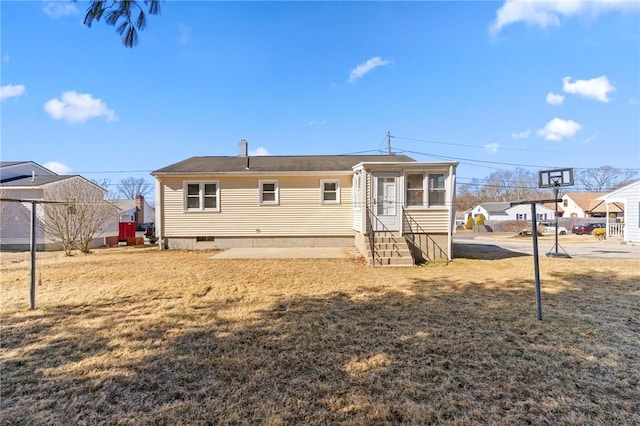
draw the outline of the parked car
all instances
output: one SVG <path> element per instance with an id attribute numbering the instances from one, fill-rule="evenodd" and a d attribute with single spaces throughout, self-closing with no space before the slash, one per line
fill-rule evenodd
<path id="1" fill-rule="evenodd" d="M 147 222 L 145 223 L 144 224 L 144 235 L 148 237 L 151 237 L 155 232 L 154 222 Z"/>
<path id="2" fill-rule="evenodd" d="M 540 223 L 539 224 L 539 229 L 542 228 L 540 232 L 544 235 L 552 234 L 555 235 L 556 231 L 556 228 L 555 223 L 551 222 L 542 222 Z M 562 226 L 558 226 L 558 234 L 561 235 L 566 235 L 568 232 L 566 228 Z"/>
<path id="3" fill-rule="evenodd" d="M 584 224 L 575 226 L 571 229 L 573 234 L 582 235 L 591 235 L 594 229 L 601 228 L 605 228 L 607 224 L 603 223 L 588 223 Z"/>

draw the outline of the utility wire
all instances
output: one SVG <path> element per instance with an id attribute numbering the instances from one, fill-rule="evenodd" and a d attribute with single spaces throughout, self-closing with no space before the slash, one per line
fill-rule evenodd
<path id="1" fill-rule="evenodd" d="M 481 149 L 485 149 L 485 147 L 476 145 L 463 144 L 448 142 L 430 140 L 422 139 L 408 138 L 396 136 L 390 136 L 395 139 L 411 141 L 423 143 L 427 143 L 443 145 L 455 146 L 475 148 Z M 510 151 L 537 152 L 550 153 L 568 153 L 565 151 L 554 151 L 534 149 L 507 148 L 501 146 L 499 150 Z"/>

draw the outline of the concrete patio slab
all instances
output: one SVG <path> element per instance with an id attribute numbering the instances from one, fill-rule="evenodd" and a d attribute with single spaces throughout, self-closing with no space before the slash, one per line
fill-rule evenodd
<path id="1" fill-rule="evenodd" d="M 212 259 L 310 259 L 329 259 L 352 258 L 358 256 L 357 250 L 353 247 L 288 247 L 286 248 L 234 248 L 228 249 L 212 257 Z"/>

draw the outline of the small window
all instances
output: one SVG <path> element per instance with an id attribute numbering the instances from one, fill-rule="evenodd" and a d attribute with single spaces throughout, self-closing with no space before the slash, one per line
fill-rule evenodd
<path id="1" fill-rule="evenodd" d="M 563 199 L 563 207 L 568 207 L 568 199 Z"/>
<path id="2" fill-rule="evenodd" d="M 278 204 L 278 181 L 259 181 L 259 187 L 260 195 L 259 193 L 260 204 L 265 204 L 269 205 Z"/>
<path id="3" fill-rule="evenodd" d="M 219 186 L 218 182 L 187 182 L 185 185 L 185 211 L 219 211 Z"/>
<path id="4" fill-rule="evenodd" d="M 407 177 L 407 184 L 406 186 L 407 190 L 406 201 L 407 206 L 424 206 L 424 174 L 408 174 Z"/>
<path id="5" fill-rule="evenodd" d="M 321 180 L 321 202 L 324 203 L 334 203 L 332 204 L 340 203 L 340 186 L 338 180 Z"/>
<path id="6" fill-rule="evenodd" d="M 445 206 L 445 174 L 429 174 L 428 181 L 428 186 L 429 190 L 428 197 L 428 202 L 430 206 Z"/>

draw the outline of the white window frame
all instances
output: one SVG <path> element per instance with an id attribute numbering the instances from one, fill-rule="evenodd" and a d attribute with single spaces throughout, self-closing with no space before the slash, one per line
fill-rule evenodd
<path id="1" fill-rule="evenodd" d="M 219 181 L 183 181 L 183 208 L 185 212 L 220 212 L 220 185 Z M 216 206 L 213 208 L 205 208 L 205 185 L 209 185 L 214 183 L 216 187 L 215 199 L 216 197 Z M 188 200 L 190 197 L 188 193 L 188 185 L 198 185 L 199 189 L 198 198 L 198 207 L 192 208 L 188 208 Z"/>
<path id="2" fill-rule="evenodd" d="M 259 204 L 261 205 L 279 205 L 279 189 L 278 180 L 258 180 Z M 265 201 L 264 198 L 264 184 L 274 184 L 274 189 L 275 197 L 274 201 L 269 201 L 271 200 Z"/>
<path id="3" fill-rule="evenodd" d="M 447 185 L 447 181 L 449 177 L 447 173 L 443 171 L 438 172 L 430 171 L 406 171 L 404 175 L 405 181 L 404 195 L 405 199 L 404 204 L 406 209 L 410 210 L 433 209 L 447 208 L 447 196 L 448 192 Z M 422 187 L 423 197 L 422 205 L 408 205 L 408 175 L 422 175 L 423 189 Z M 429 187 L 430 177 L 436 175 L 444 175 L 444 188 L 433 189 Z M 444 200 L 443 204 L 433 204 L 430 195 L 431 191 L 435 191 L 444 193 Z"/>
<path id="4" fill-rule="evenodd" d="M 434 172 L 426 174 L 426 190 L 427 206 L 431 207 L 442 208 L 446 207 L 447 203 L 447 180 L 448 178 L 447 173 L 441 172 Z M 442 175 L 444 179 L 443 183 L 443 187 L 441 188 L 434 189 L 429 186 L 430 178 L 435 175 Z M 443 204 L 433 204 L 430 196 L 432 191 L 435 192 L 442 192 L 444 195 Z"/>
<path id="5" fill-rule="evenodd" d="M 412 171 L 405 173 L 405 209 L 423 209 L 427 207 L 426 192 L 426 179 L 427 173 L 423 171 L 419 171 L 411 172 Z M 409 190 L 408 185 L 408 181 L 409 175 L 422 175 L 422 203 L 419 205 L 409 205 L 409 201 L 408 192 Z"/>
<path id="6" fill-rule="evenodd" d="M 341 194 L 340 185 L 340 181 L 337 179 L 320 179 L 320 196 L 322 204 L 340 204 L 340 192 Z M 329 200 L 325 199 L 326 192 L 334 192 L 332 191 L 326 191 L 325 184 L 330 184 L 333 183 L 336 185 L 335 188 L 336 200 Z"/>

